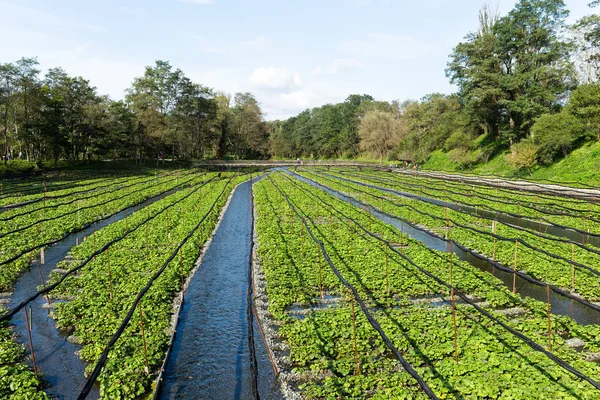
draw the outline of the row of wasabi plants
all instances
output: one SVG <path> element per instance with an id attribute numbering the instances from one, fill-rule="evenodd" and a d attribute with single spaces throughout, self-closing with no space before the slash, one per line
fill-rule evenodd
<path id="1" fill-rule="evenodd" d="M 210 237 L 230 193 L 237 184 L 250 178 L 247 174 L 228 174 L 206 173 L 201 176 L 194 176 L 192 181 L 180 190 L 141 209 L 128 216 L 97 231 L 71 250 L 69 259 L 61 263 L 47 284 L 60 283 L 49 295 L 53 306 L 52 315 L 58 326 L 82 346 L 79 355 L 88 365 L 87 373 L 91 371 L 133 303 L 141 312 L 136 312 L 109 353 L 109 357 L 98 379 L 101 397 L 108 399 L 136 399 L 150 391 L 166 352 L 170 337 L 173 302 L 192 270 L 204 244 Z M 139 303 L 135 304 L 136 296 L 164 266 L 162 272 Z M 41 398 L 45 396 L 34 378 L 31 391 Z M 0 387 L 9 386 L 14 378 L 9 375 L 0 378 Z M 23 369 L 23 374 L 33 374 L 19 362 L 13 362 L 12 367 Z M 15 388 L 5 393 L 15 396 L 19 393 Z M 5 348 L 16 345 L 8 340 Z"/>
<path id="2" fill-rule="evenodd" d="M 265 275 L 270 312 L 279 325 L 278 338 L 289 347 L 289 363 L 294 383 L 305 398 L 368 398 L 379 399 L 427 397 L 415 379 L 405 369 L 369 321 L 353 295 L 334 272 L 320 248 L 310 237 L 311 232 L 323 244 L 326 254 L 342 276 L 356 291 L 371 314 L 398 351 L 439 398 L 596 398 L 598 390 L 594 379 L 600 371 L 600 366 L 589 358 L 599 350 L 600 326 L 581 326 L 569 318 L 546 314 L 546 304 L 512 294 L 497 278 L 443 252 L 432 250 L 362 210 L 290 175 L 278 172 L 254 185 L 259 241 L 258 256 Z M 586 343 L 585 351 L 578 352 L 564 344 L 568 338 L 582 338 Z M 300 319 L 294 311 L 300 308 L 310 311 Z M 455 290 L 455 307 L 451 307 L 450 286 Z M 579 372 L 583 379 L 569 372 L 567 365 Z"/>
<path id="3" fill-rule="evenodd" d="M 2 245 L 0 252 L 0 291 L 7 291 L 23 270 L 27 268 L 34 260 L 38 259 L 43 248 L 48 246 L 68 235 L 128 208 L 167 193 L 172 190 L 182 188 L 204 180 L 203 174 L 191 170 L 181 176 L 167 175 L 150 179 L 142 178 L 137 182 L 129 183 L 126 187 L 104 193 L 98 193 L 94 196 L 80 201 L 76 201 L 70 204 L 22 215 L 16 218 L 0 223 L 0 238 Z M 6 218 L 6 212 L 0 214 L 0 218 Z"/>
<path id="4" fill-rule="evenodd" d="M 404 196 L 389 190 L 391 186 L 363 185 L 372 181 L 367 179 L 357 180 L 340 179 L 334 175 L 304 171 L 302 175 L 328 188 L 350 196 L 363 203 L 416 225 L 420 226 L 459 243 L 507 266 L 527 274 L 535 279 L 552 284 L 592 302 L 600 301 L 600 249 L 588 243 L 582 243 L 497 220 L 492 216 L 455 210 L 449 207 Z"/>

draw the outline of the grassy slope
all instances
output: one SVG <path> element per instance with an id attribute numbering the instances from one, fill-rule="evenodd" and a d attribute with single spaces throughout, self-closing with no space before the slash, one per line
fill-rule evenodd
<path id="1" fill-rule="evenodd" d="M 447 154 L 439 150 L 433 153 L 429 160 L 422 167 L 422 169 L 454 172 L 454 171 L 478 174 L 483 175 L 497 175 L 512 178 L 537 179 L 546 179 L 563 182 L 578 182 L 600 186 L 600 143 L 589 143 L 575 150 L 567 157 L 547 167 L 538 167 L 529 174 L 515 170 L 505 162 L 505 157 L 506 153 L 502 153 L 496 156 L 487 163 L 475 166 L 473 169 L 458 171 L 457 165 L 448 159 Z"/>

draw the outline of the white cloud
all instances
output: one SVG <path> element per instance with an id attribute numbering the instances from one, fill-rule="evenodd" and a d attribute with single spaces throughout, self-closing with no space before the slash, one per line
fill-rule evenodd
<path id="1" fill-rule="evenodd" d="M 291 71 L 287 68 L 279 68 L 271 66 L 269 67 L 260 67 L 255 69 L 250 76 L 250 82 L 256 89 L 279 90 L 288 90 L 301 86 L 301 80 L 299 75 Z"/>
<path id="2" fill-rule="evenodd" d="M 288 93 L 281 94 L 278 98 L 280 107 L 286 110 L 298 111 L 313 107 L 319 103 L 320 96 L 313 92 L 309 90 L 299 90 Z"/>
<path id="3" fill-rule="evenodd" d="M 406 36 L 382 33 L 374 33 L 368 35 L 366 39 L 349 41 L 342 43 L 341 48 L 345 52 L 366 57 L 382 57 L 394 59 L 413 59 L 428 55 L 430 52 L 431 48 L 418 40 L 411 36 Z"/>
<path id="4" fill-rule="evenodd" d="M 354 59 L 336 59 L 330 64 L 323 66 L 319 66 L 313 70 L 313 75 L 333 75 L 361 67 L 364 64 L 358 60 Z"/>

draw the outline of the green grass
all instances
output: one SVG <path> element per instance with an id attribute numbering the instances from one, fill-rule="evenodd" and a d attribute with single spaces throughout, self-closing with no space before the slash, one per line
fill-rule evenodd
<path id="1" fill-rule="evenodd" d="M 510 178 L 535 179 L 546 179 L 559 182 L 576 182 L 600 186 L 600 143 L 595 142 L 585 144 L 572 152 L 565 158 L 560 160 L 549 166 L 538 166 L 530 173 L 516 170 L 506 162 L 506 151 L 498 154 L 486 163 L 477 165 L 470 169 L 459 170 L 456 164 L 448 158 L 448 154 L 440 150 L 434 151 L 426 163 L 422 164 L 422 169 L 451 172 L 460 172 L 481 175 L 495 175 Z"/>

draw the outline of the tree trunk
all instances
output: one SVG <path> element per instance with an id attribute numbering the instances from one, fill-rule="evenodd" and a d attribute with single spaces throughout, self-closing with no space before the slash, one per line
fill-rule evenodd
<path id="1" fill-rule="evenodd" d="M 380 166 L 382 166 L 383 160 L 383 153 L 381 153 L 380 156 Z"/>

